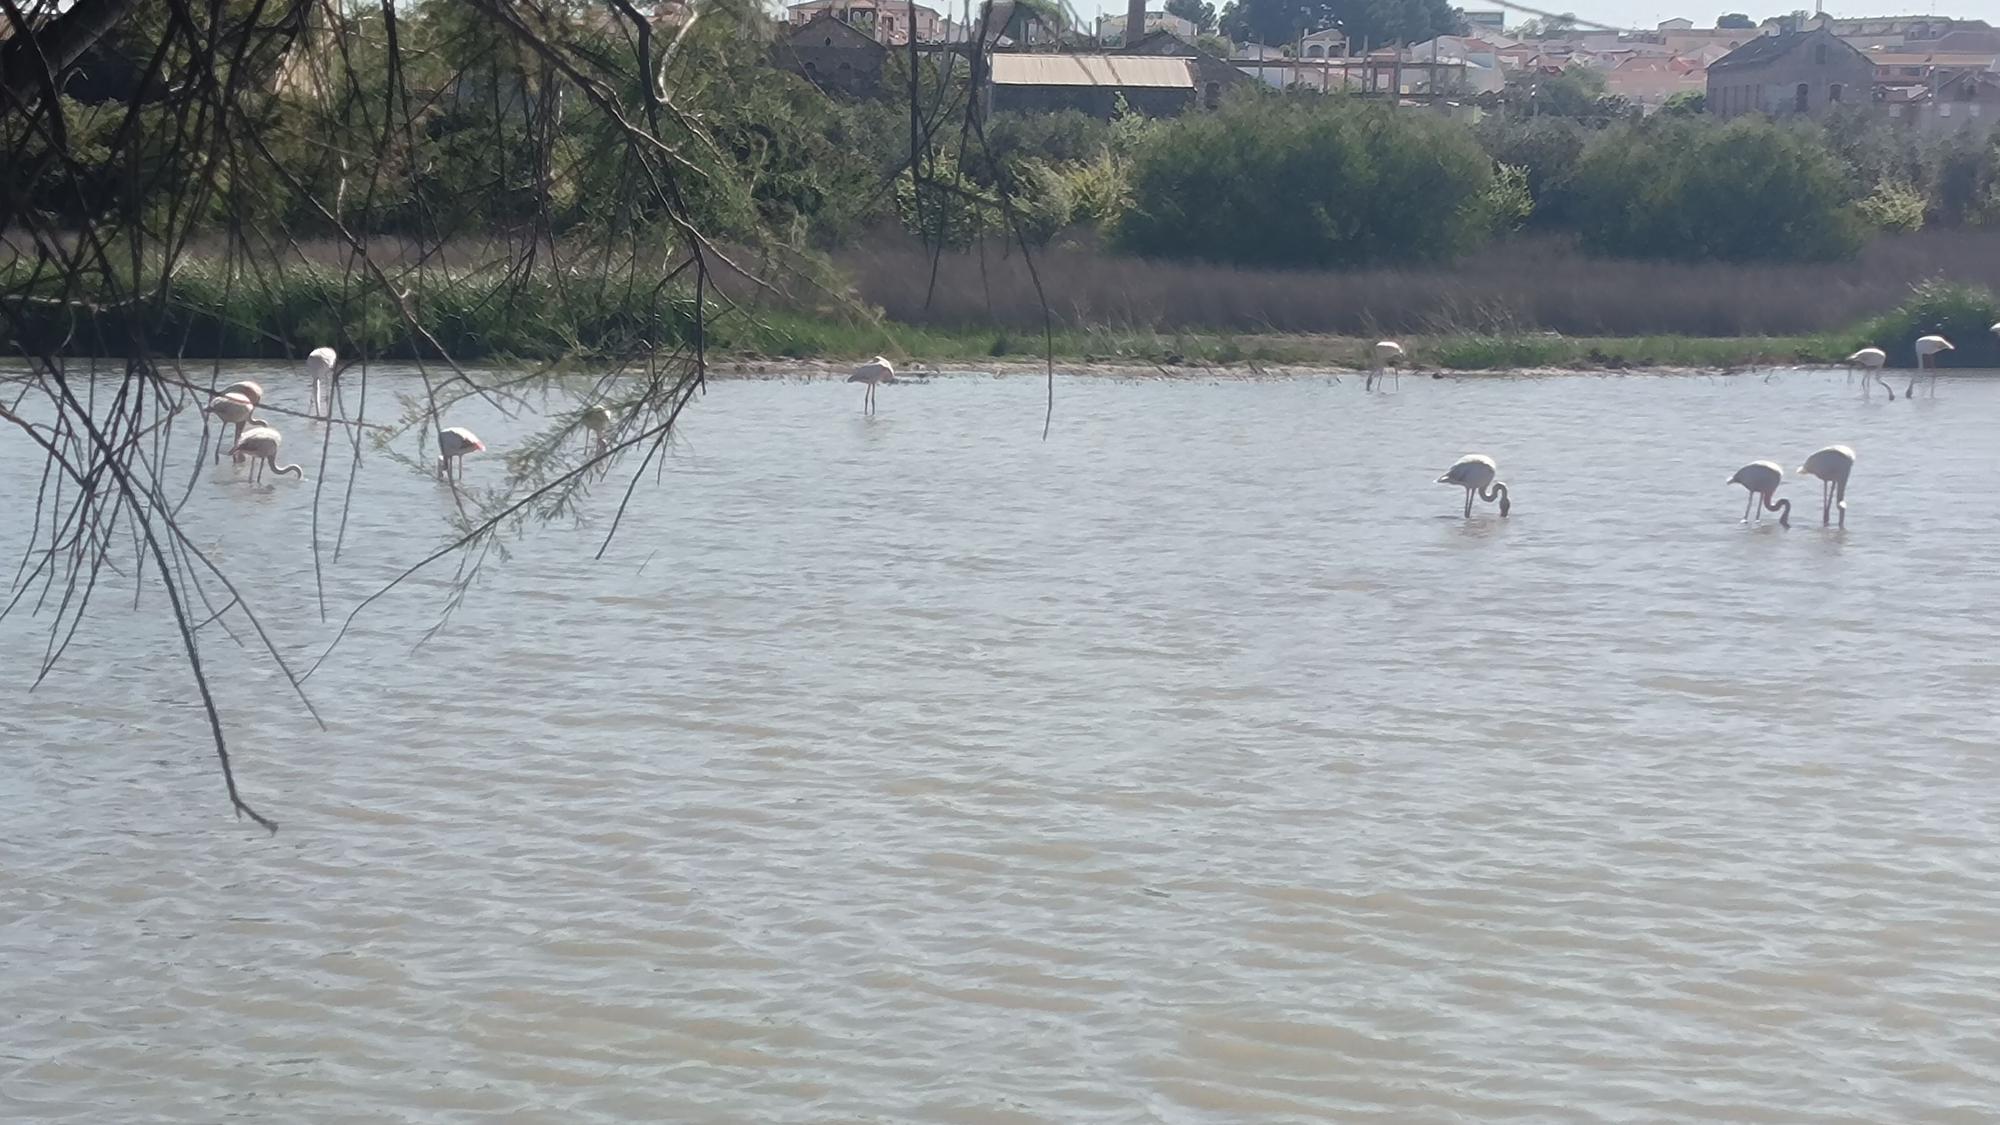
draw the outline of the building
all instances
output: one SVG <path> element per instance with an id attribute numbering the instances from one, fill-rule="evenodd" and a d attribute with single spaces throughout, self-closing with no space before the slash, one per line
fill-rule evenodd
<path id="1" fill-rule="evenodd" d="M 1229 61 L 1218 57 L 1167 30 L 1150 32 L 1134 45 L 1129 53 L 1136 55 L 1183 58 L 1192 68 L 1203 108 L 1215 108 L 1230 90 L 1254 84 L 1252 79 Z"/>
<path id="2" fill-rule="evenodd" d="M 1753 39 L 1708 66 L 1706 80 L 1706 111 L 1723 119 L 1753 112 L 1777 115 L 1823 116 L 1831 106 L 1847 103 L 1872 103 L 1875 68 L 1867 56 L 1822 27 L 1806 31 L 1785 32 Z"/>
<path id="3" fill-rule="evenodd" d="M 808 0 L 786 7 L 787 23 L 794 27 L 802 26 L 824 14 L 831 14 L 883 44 L 896 45 L 909 43 L 910 4 L 896 0 Z M 916 42 L 943 42 L 944 30 L 939 12 L 918 4 L 915 8 Z"/>
<path id="4" fill-rule="evenodd" d="M 2000 122 L 2000 74 L 1981 71 L 1956 74 L 1941 82 L 1934 93 L 1921 90 L 1915 92 L 1908 109 L 1900 118 L 1927 133 L 1991 132 L 1996 122 Z"/>
<path id="5" fill-rule="evenodd" d="M 1343 57 L 1346 53 L 1347 41 L 1345 35 L 1337 29 L 1329 28 L 1303 36 L 1298 43 L 1297 55 L 1302 58 L 1334 58 Z"/>
<path id="6" fill-rule="evenodd" d="M 1471 33 L 1477 35 L 1484 33 L 1499 34 L 1505 32 L 1505 12 L 1501 10 L 1463 10 L 1461 14 Z"/>
<path id="7" fill-rule="evenodd" d="M 1890 50 L 1868 50 L 1864 52 L 1874 66 L 1876 83 L 1891 85 L 1926 85 L 1960 74 L 1989 70 L 2000 56 L 1993 53 L 1964 54 L 1919 50 L 1904 47 Z"/>
<path id="8" fill-rule="evenodd" d="M 1692 30 L 1694 25 L 1692 20 L 1684 18 L 1673 18 L 1661 21 L 1657 25 L 1657 30 L 1661 32 L 1684 32 Z"/>
<path id="9" fill-rule="evenodd" d="M 1131 110 L 1155 117 L 1179 115 L 1196 105 L 1195 70 L 1185 58 L 1132 55 L 1002 53 L 992 55 L 986 96 L 988 112 L 1055 112 L 1074 109 L 1105 121 L 1114 118 L 1121 98 Z"/>
<path id="10" fill-rule="evenodd" d="M 1161 11 L 1148 10 L 1145 14 L 1144 35 L 1159 31 L 1168 31 L 1191 43 L 1199 34 L 1199 30 L 1194 23 L 1184 18 Z M 1101 15 L 1097 22 L 1097 38 L 1100 45 L 1107 49 L 1121 49 L 1125 46 L 1128 15 Z"/>
<path id="11" fill-rule="evenodd" d="M 801 76 L 828 94 L 865 98 L 879 89 L 889 48 L 831 11 L 822 10 L 807 22 L 781 35 L 773 50 L 773 61 L 779 68 Z"/>
<path id="12" fill-rule="evenodd" d="M 1676 94 L 1706 91 L 1706 68 L 1700 61 L 1674 57 L 1633 56 L 1625 59 L 1605 73 L 1607 92 L 1623 97 L 1648 111 L 1659 107 Z"/>

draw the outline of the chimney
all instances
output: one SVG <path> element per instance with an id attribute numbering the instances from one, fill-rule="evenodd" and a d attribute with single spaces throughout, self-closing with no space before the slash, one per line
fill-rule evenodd
<path id="1" fill-rule="evenodd" d="M 1145 33 L 1146 27 L 1146 0 L 1128 0 L 1123 49 L 1129 52 Z"/>

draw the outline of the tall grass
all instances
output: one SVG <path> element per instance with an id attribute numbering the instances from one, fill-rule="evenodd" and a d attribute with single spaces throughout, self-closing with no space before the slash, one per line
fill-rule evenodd
<path id="1" fill-rule="evenodd" d="M 1368 335 L 1461 333 L 1520 337 L 1543 331 L 1606 337 L 1673 335 L 1716 337 L 1795 336 L 1841 330 L 1910 298 L 1913 287 L 1933 277 L 2000 288 L 2000 231 L 1952 230 L 1880 237 L 1857 261 L 1836 264 L 1776 265 L 1646 263 L 1589 258 L 1558 237 L 1529 236 L 1496 243 L 1452 264 L 1314 271 L 1240 268 L 1159 262 L 1110 255 L 1086 241 L 1050 247 L 1036 261 L 1056 322 L 1067 327 L 1112 326 L 1160 331 L 1284 332 Z M 928 255 L 899 235 L 837 253 L 834 263 L 851 277 L 861 298 L 903 324 L 1037 329 L 1043 316 L 1037 293 L 1018 252 L 944 257 L 933 289 Z"/>

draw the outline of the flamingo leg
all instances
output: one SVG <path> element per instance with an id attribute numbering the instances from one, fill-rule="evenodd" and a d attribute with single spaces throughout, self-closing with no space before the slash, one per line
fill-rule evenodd
<path id="1" fill-rule="evenodd" d="M 1756 501 L 1756 496 L 1752 492 L 1746 505 L 1746 510 L 1742 522 L 1746 523 L 1750 523 L 1752 508 Z"/>
<path id="2" fill-rule="evenodd" d="M 1469 519 L 1472 513 L 1473 500 L 1475 494 L 1472 488 L 1465 489 L 1464 518 Z"/>
<path id="3" fill-rule="evenodd" d="M 1844 477 L 1837 483 L 1837 500 L 1839 508 L 1839 527 L 1844 529 L 1846 509 L 1844 497 L 1846 482 Z"/>

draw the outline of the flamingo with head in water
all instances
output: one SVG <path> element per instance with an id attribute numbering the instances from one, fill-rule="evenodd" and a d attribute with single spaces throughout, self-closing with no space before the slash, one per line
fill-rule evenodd
<path id="1" fill-rule="evenodd" d="M 484 451 L 486 447 L 473 432 L 460 426 L 440 430 L 438 437 L 440 455 L 437 465 L 439 475 L 451 479 L 462 479 L 463 468 L 462 461 L 468 453 Z M 457 477 L 453 477 L 454 467 L 457 471 Z"/>
<path id="2" fill-rule="evenodd" d="M 234 425 L 238 442 L 242 439 L 246 426 L 261 426 L 265 424 L 262 419 L 253 417 L 256 407 L 252 399 L 241 393 L 231 392 L 218 395 L 211 399 L 206 408 L 207 413 L 219 419 L 226 425 Z M 220 447 L 218 443 L 217 450 L 217 460 L 219 461 Z"/>
<path id="3" fill-rule="evenodd" d="M 277 474 L 290 474 L 302 479 L 302 467 L 298 465 L 279 465 L 277 460 L 282 439 L 278 429 L 259 424 L 243 432 L 231 450 L 232 458 L 239 461 L 246 458 L 252 460 L 250 478 L 253 483 L 261 479 L 266 468 Z"/>
<path id="4" fill-rule="evenodd" d="M 1507 484 L 1496 480 L 1497 466 L 1489 456 L 1469 453 L 1452 465 L 1436 482 L 1457 485 L 1465 489 L 1464 517 L 1471 518 L 1474 495 L 1486 502 L 1498 501 L 1499 514 L 1504 518 L 1508 516 L 1511 506 Z"/>
<path id="5" fill-rule="evenodd" d="M 892 364 L 879 354 L 870 361 L 858 365 L 848 379 L 848 383 L 867 383 L 867 389 L 864 399 L 864 413 L 874 413 L 876 400 L 876 388 L 879 384 L 897 382 Z"/>
<path id="6" fill-rule="evenodd" d="M 1893 389 L 1879 373 L 1887 361 L 1887 356 L 1883 349 L 1872 347 L 1864 347 L 1851 354 L 1843 363 L 1847 366 L 1862 368 L 1862 379 L 1864 390 L 1864 399 L 1869 394 L 1871 381 L 1881 383 L 1892 402 L 1895 398 Z"/>
<path id="7" fill-rule="evenodd" d="M 1757 461 L 1749 464 L 1738 470 L 1727 483 L 1742 485 L 1750 493 L 1742 523 L 1749 523 L 1761 497 L 1764 511 L 1776 511 L 1780 513 L 1780 525 L 1789 529 L 1790 499 L 1774 500 L 1773 495 L 1783 479 L 1781 466 L 1771 461 Z"/>
<path id="8" fill-rule="evenodd" d="M 1846 445 L 1831 445 L 1814 452 L 1797 471 L 1802 475 L 1811 475 L 1822 479 L 1822 522 L 1824 526 L 1830 522 L 1832 509 L 1837 504 L 1839 512 L 1839 526 L 1844 527 L 1846 508 L 1845 491 L 1856 457 L 1854 450 Z"/>

